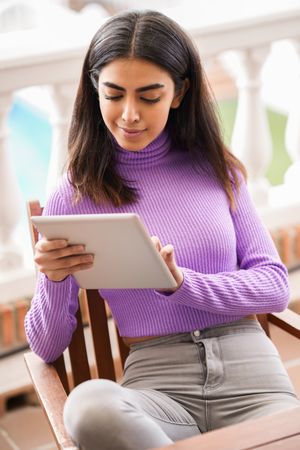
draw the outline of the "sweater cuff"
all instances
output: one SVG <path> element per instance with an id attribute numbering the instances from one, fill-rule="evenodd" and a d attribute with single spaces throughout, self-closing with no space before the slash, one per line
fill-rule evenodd
<path id="1" fill-rule="evenodd" d="M 41 278 L 40 282 L 42 283 L 46 297 L 49 302 L 50 298 L 52 306 L 58 306 L 59 310 L 67 309 L 68 313 L 75 314 L 78 308 L 78 292 L 79 288 L 73 276 L 71 275 L 67 276 L 64 280 L 60 281 L 53 281 L 48 278 L 45 274 L 41 274 Z M 66 305 L 65 299 L 70 299 Z"/>
<path id="2" fill-rule="evenodd" d="M 175 301 L 180 300 L 181 297 L 182 299 L 182 296 L 186 296 L 188 293 L 188 291 L 186 279 L 187 269 L 185 268 L 179 267 L 183 274 L 183 281 L 179 288 L 174 291 L 175 292 L 166 291 L 162 291 L 154 290 L 155 294 L 161 297 L 170 297 Z"/>

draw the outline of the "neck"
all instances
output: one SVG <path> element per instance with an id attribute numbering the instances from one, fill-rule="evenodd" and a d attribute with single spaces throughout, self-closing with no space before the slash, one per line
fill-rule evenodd
<path id="1" fill-rule="evenodd" d="M 140 167 L 147 166 L 147 167 L 159 164 L 164 156 L 169 152 L 171 141 L 169 134 L 165 129 L 161 134 L 148 145 L 144 148 L 140 150 L 136 151 L 130 151 L 123 148 L 116 143 L 116 151 L 115 155 L 117 164 L 129 166 Z"/>

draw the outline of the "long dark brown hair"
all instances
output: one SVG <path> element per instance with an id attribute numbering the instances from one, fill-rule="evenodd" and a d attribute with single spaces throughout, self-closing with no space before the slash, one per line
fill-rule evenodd
<path id="1" fill-rule="evenodd" d="M 70 181 L 76 189 L 77 197 L 88 195 L 96 204 L 106 199 L 117 206 L 135 201 L 139 194 L 123 180 L 115 169 L 114 156 L 114 142 L 104 123 L 99 106 L 98 91 L 98 79 L 101 68 L 118 58 L 138 58 L 152 62 L 167 71 L 174 83 L 176 93 L 182 88 L 185 79 L 189 79 L 190 85 L 179 107 L 170 111 L 167 124 L 173 143 L 189 153 L 196 163 L 208 162 L 214 170 L 216 176 L 224 188 L 232 208 L 234 204 L 233 184 L 239 186 L 238 171 L 247 176 L 242 164 L 226 147 L 223 142 L 215 109 L 215 104 L 210 93 L 198 52 L 187 34 L 172 20 L 159 12 L 146 10 L 125 12 L 114 16 L 106 21 L 96 33 L 91 42 L 84 61 L 73 113 L 69 136 L 69 160 L 68 169 Z"/>

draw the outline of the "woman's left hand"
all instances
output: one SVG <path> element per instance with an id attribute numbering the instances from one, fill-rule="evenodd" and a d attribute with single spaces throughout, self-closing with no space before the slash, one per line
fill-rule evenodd
<path id="1" fill-rule="evenodd" d="M 184 277 L 182 272 L 178 266 L 177 266 L 174 253 L 174 249 L 173 245 L 169 244 L 162 246 L 160 239 L 156 236 L 152 236 L 151 238 L 153 243 L 167 265 L 176 282 L 177 282 L 177 286 L 175 289 L 165 290 L 163 291 L 174 292 L 181 286 L 181 285 L 183 281 Z"/>

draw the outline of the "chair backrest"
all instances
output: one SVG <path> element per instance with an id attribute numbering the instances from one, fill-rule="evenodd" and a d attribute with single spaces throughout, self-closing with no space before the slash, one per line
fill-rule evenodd
<path id="1" fill-rule="evenodd" d="M 112 318 L 108 307 L 103 299 L 97 290 L 80 290 L 79 297 L 79 307 L 76 316 L 77 322 L 77 326 L 73 334 L 71 342 L 68 348 L 71 370 L 71 378 L 67 372 L 65 359 L 63 354 L 53 363 L 60 378 L 67 395 L 71 389 L 84 381 L 97 377 L 109 379 L 114 381 L 121 376 L 125 360 L 129 350 L 125 345 Z M 42 208 L 39 201 L 28 201 L 27 206 L 30 232 L 32 240 L 33 248 L 38 239 L 38 234 L 30 218 L 34 216 L 42 214 Z M 93 359 L 87 351 L 85 325 L 90 327 L 94 357 Z M 95 359 L 95 365 L 88 362 Z"/>

